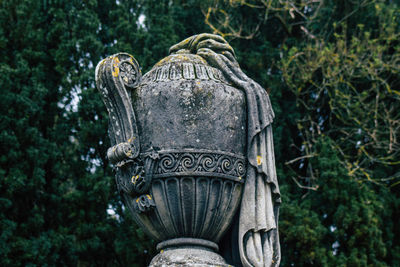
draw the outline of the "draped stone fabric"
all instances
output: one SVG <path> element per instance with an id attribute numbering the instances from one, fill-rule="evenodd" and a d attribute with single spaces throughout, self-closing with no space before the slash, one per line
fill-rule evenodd
<path id="1" fill-rule="evenodd" d="M 188 38 L 170 48 L 170 53 L 191 53 L 199 55 L 206 60 L 208 64 L 221 70 L 227 80 L 235 87 L 245 92 L 247 105 L 247 150 L 248 168 L 244 190 L 241 202 L 238 226 L 231 228 L 238 232 L 232 234 L 238 242 L 237 246 L 233 245 L 231 254 L 233 258 L 239 253 L 242 266 L 247 267 L 260 267 L 279 266 L 280 260 L 280 249 L 278 233 L 278 213 L 281 200 L 276 174 L 273 144 L 273 138 L 271 125 L 274 115 L 268 94 L 260 85 L 245 75 L 240 68 L 235 58 L 234 51 L 221 36 L 210 34 L 200 34 Z"/>

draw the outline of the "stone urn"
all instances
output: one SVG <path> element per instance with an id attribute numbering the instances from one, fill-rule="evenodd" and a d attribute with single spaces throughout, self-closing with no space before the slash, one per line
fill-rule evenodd
<path id="1" fill-rule="evenodd" d="M 218 264 L 218 242 L 231 222 L 239 206 L 246 169 L 245 155 L 246 135 L 246 109 L 244 93 L 231 86 L 223 77 L 221 71 L 210 66 L 198 55 L 181 53 L 170 55 L 162 60 L 140 79 L 140 72 L 135 60 L 132 56 L 125 54 L 117 54 L 101 62 L 98 68 L 98 85 L 109 108 L 111 124 L 110 134 L 116 145 L 109 150 L 108 155 L 117 168 L 117 182 L 126 205 L 131 211 L 134 219 L 152 238 L 160 242 L 156 248 L 163 253 L 175 253 L 175 249 L 190 248 L 190 254 L 194 253 L 206 263 L 214 256 L 213 264 Z M 107 77 L 116 85 L 107 84 Z M 176 255 L 182 255 L 182 251 Z"/>
<path id="2" fill-rule="evenodd" d="M 185 49 L 181 49 L 161 60 L 148 72 L 142 76 L 137 61 L 130 54 L 120 53 L 109 57 L 101 61 L 96 68 L 96 82 L 110 116 L 109 134 L 112 146 L 106 154 L 116 170 L 116 183 L 125 203 L 137 223 L 150 237 L 159 242 L 157 246 L 159 254 L 153 258 L 150 266 L 230 266 L 219 253 L 218 243 L 232 222 L 234 215 L 238 212 L 246 179 L 247 161 L 246 157 L 247 141 L 247 109 L 245 92 L 236 88 L 224 75 L 221 70 L 210 65 L 204 58 Z"/>

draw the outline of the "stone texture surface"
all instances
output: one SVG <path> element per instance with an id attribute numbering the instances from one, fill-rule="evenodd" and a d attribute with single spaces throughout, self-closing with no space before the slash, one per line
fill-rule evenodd
<path id="1" fill-rule="evenodd" d="M 210 249 L 194 246 L 186 246 L 182 247 L 174 247 L 165 249 L 160 251 L 160 253 L 155 256 L 150 264 L 150 267 L 232 267 L 231 265 L 227 264 L 223 258 L 218 254 L 214 252 Z"/>
<path id="2" fill-rule="evenodd" d="M 238 90 L 227 83 L 222 77 L 222 73 L 218 70 L 209 66 L 199 55 L 179 54 L 166 57 L 143 77 L 142 82 L 132 93 L 132 103 L 136 115 L 139 134 L 141 142 L 141 151 L 146 151 L 153 147 L 161 149 L 180 149 L 189 147 L 194 148 L 224 151 L 244 155 L 246 146 L 246 104 L 244 92 Z"/>

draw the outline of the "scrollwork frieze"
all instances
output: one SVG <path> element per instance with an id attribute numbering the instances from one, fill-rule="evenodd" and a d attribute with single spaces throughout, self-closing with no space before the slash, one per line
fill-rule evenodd
<path id="1" fill-rule="evenodd" d="M 153 171 L 153 179 L 174 176 L 199 176 L 220 177 L 242 182 L 246 174 L 246 161 L 244 156 L 226 152 L 209 150 L 196 150 L 189 149 L 185 150 L 170 150 L 158 151 L 158 159 L 155 164 Z"/>

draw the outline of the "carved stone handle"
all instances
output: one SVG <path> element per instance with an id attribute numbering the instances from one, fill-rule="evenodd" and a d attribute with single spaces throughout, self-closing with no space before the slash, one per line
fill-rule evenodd
<path id="1" fill-rule="evenodd" d="M 131 101 L 130 89 L 134 88 L 140 84 L 141 74 L 138 63 L 131 55 L 124 53 L 118 53 L 103 60 L 96 66 L 96 84 L 108 111 L 110 119 L 109 128 L 109 136 L 111 141 L 112 147 L 108 149 L 107 156 L 112 164 L 116 167 L 116 179 L 119 190 L 131 195 L 136 195 L 145 194 L 149 189 L 151 183 L 154 163 L 153 158 L 146 158 L 144 162 L 139 156 L 140 152 L 140 145 L 139 138 L 135 116 Z M 154 206 L 153 202 L 150 195 L 146 194 L 138 198 L 138 211 L 143 212 Z"/>
<path id="2" fill-rule="evenodd" d="M 130 55 L 126 53 L 118 53 L 103 60 L 96 66 L 96 84 L 108 111 L 110 118 L 109 135 L 113 146 L 108 154 L 111 162 L 115 163 L 124 159 L 132 159 L 137 157 L 140 152 L 140 145 L 135 116 L 131 101 L 131 97 L 129 89 L 136 87 L 140 82 L 141 78 L 141 73 L 137 61 Z"/>
<path id="3" fill-rule="evenodd" d="M 133 155 L 136 154 L 135 151 L 138 148 L 133 145 L 134 144 L 127 142 L 123 142 L 125 143 L 120 143 L 108 149 L 107 154 L 107 156 L 111 163 L 115 165 L 116 167 L 120 167 L 124 165 L 124 163 L 128 160 L 134 159 Z"/>

